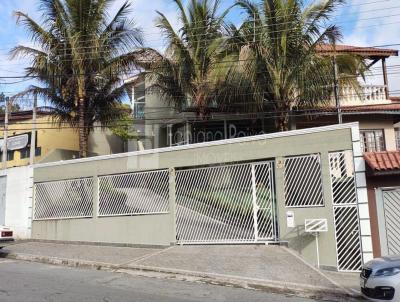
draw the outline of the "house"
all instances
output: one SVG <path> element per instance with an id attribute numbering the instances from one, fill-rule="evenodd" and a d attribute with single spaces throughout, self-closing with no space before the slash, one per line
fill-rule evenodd
<path id="1" fill-rule="evenodd" d="M 366 165 L 366 183 L 368 194 L 369 208 L 371 227 L 371 234 L 374 257 L 378 257 L 387 255 L 400 254 L 400 229 L 399 225 L 400 209 L 400 151 L 384 151 L 382 152 L 368 152 L 364 154 Z"/>
<path id="2" fill-rule="evenodd" d="M 240 113 L 212 112 L 206 120 L 199 119 L 194 111 L 189 108 L 180 112 L 175 111 L 169 102 L 155 93 L 149 92 L 148 89 L 151 85 L 151 80 L 144 72 L 126 81 L 128 87 L 137 130 L 139 134 L 139 144 L 137 140 L 130 143 L 129 150 L 148 149 L 240 137 L 272 132 L 274 127 L 274 122 L 270 115 L 263 112 L 255 113 Z M 400 134 L 400 100 L 390 97 L 386 63 L 391 56 L 398 56 L 398 50 L 367 47 L 358 47 L 346 45 L 338 45 L 334 50 L 332 46 L 326 45 L 319 50 L 324 56 L 332 56 L 336 53 L 351 53 L 362 57 L 369 62 L 369 67 L 381 62 L 382 85 L 361 84 L 361 91 L 357 91 L 351 87 L 339 87 L 339 100 L 340 108 L 336 108 L 334 99 L 332 98 L 331 106 L 327 106 L 310 111 L 300 110 L 293 112 L 297 116 L 294 128 L 301 129 L 329 125 L 338 123 L 338 110 L 344 122 L 359 122 L 362 139 L 362 148 L 364 152 L 379 151 L 393 151 L 399 148 Z"/>
<path id="3" fill-rule="evenodd" d="M 36 131 L 35 163 L 39 163 L 50 162 L 78 158 L 79 152 L 79 141 L 78 132 L 68 124 L 58 124 L 51 111 L 45 108 L 38 108 L 37 112 Z M 24 111 L 14 112 L 9 116 L 8 137 L 7 167 L 18 167 L 28 165 L 30 160 L 30 147 L 32 127 L 32 110 Z M 96 155 L 104 155 L 125 152 L 124 142 L 109 130 L 102 131 L 101 129 L 97 128 L 89 135 L 89 154 L 93 156 Z M 0 132 L 0 140 L 2 141 L 4 132 Z M 4 116 L 0 116 L 0 122 L 4 122 Z"/>
<path id="4" fill-rule="evenodd" d="M 390 96 L 390 92 L 387 73 L 387 60 L 394 56 L 398 56 L 397 50 L 368 47 L 359 47 L 344 45 L 340 45 L 335 48 L 327 46 L 321 47 L 320 52 L 327 56 L 332 56 L 336 53 L 350 53 L 361 56 L 368 61 L 370 66 L 381 63 L 382 84 L 361 84 L 361 91 L 357 91 L 351 87 L 339 87 L 338 102 L 333 98 L 330 105 L 310 110 L 298 110 L 293 113 L 296 117 L 294 124 L 297 129 L 303 129 L 338 124 L 339 118 L 344 123 L 359 122 L 361 151 L 364 155 L 365 161 L 366 179 L 361 180 L 363 188 L 368 194 L 369 214 L 359 213 L 366 218 L 370 219 L 371 245 L 375 257 L 390 254 L 400 254 L 400 229 L 397 222 L 400 217 L 400 98 Z M 137 124 L 141 134 L 141 147 L 147 149 L 250 136 L 270 132 L 274 122 L 265 113 L 237 114 L 219 112 L 212 112 L 207 120 L 198 120 L 194 112 L 187 111 L 178 113 L 168 104 L 168 100 L 163 100 L 155 94 L 147 93 L 146 89 L 151 83 L 146 74 L 142 73 L 128 82 L 130 89 L 132 106 Z M 138 146 L 133 143 L 130 150 L 138 150 Z M 361 225 L 361 228 L 370 229 L 368 227 Z"/>

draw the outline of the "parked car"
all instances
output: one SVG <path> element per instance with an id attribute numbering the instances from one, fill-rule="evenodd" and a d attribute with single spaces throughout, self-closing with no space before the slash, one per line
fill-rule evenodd
<path id="1" fill-rule="evenodd" d="M 372 300 L 377 301 L 400 301 L 400 254 L 395 256 L 388 256 L 380 258 L 377 258 L 365 264 L 360 275 L 360 284 L 363 295 Z"/>
<path id="2" fill-rule="evenodd" d="M 0 248 L 4 247 L 8 242 L 10 242 L 14 241 L 13 232 L 9 227 L 4 226 L 0 226 Z"/>

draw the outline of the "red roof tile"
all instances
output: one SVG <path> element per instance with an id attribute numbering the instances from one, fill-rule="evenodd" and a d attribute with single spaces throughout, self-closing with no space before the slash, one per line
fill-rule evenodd
<path id="1" fill-rule="evenodd" d="M 347 111 L 351 112 L 354 111 L 395 111 L 400 110 L 400 103 L 394 102 L 391 103 L 385 104 L 372 104 L 368 105 L 348 106 L 343 106 L 342 105 L 341 110 L 346 112 Z"/>
<path id="2" fill-rule="evenodd" d="M 327 44 L 323 44 L 318 46 L 317 50 L 321 53 L 330 54 L 335 52 L 338 53 L 351 53 L 365 57 L 383 57 L 398 56 L 398 50 L 393 49 L 389 49 L 370 47 L 362 47 L 347 45 L 336 45 L 336 51 L 332 45 Z"/>
<path id="3" fill-rule="evenodd" d="M 364 158 L 369 167 L 374 171 L 380 172 L 396 170 L 400 170 L 400 151 L 387 151 L 383 152 L 368 152 L 364 154 Z"/>

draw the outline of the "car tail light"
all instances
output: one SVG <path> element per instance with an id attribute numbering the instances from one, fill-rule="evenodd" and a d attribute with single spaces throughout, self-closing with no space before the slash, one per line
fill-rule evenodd
<path id="1" fill-rule="evenodd" d="M 1 237 L 12 237 L 13 236 L 13 232 L 11 231 L 2 231 L 1 233 Z"/>

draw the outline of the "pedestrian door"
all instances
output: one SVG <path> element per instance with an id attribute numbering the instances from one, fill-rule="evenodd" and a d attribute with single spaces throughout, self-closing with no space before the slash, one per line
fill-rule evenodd
<path id="1" fill-rule="evenodd" d="M 379 226 L 379 230 L 381 246 L 381 250 L 382 256 L 391 255 L 400 255 L 400 229 L 399 225 L 400 221 L 400 188 L 391 188 L 389 189 L 382 189 L 377 191 L 378 196 L 377 201 L 378 218 Z"/>
<path id="2" fill-rule="evenodd" d="M 7 177 L 5 176 L 1 176 L 0 179 L 0 225 L 4 225 L 5 223 L 5 219 L 6 201 L 6 181 Z"/>
<path id="3" fill-rule="evenodd" d="M 182 244 L 209 243 L 244 243 L 276 240 L 274 176 L 274 162 L 269 162 L 237 164 L 178 170 L 176 174 L 176 222 L 177 242 Z"/>

